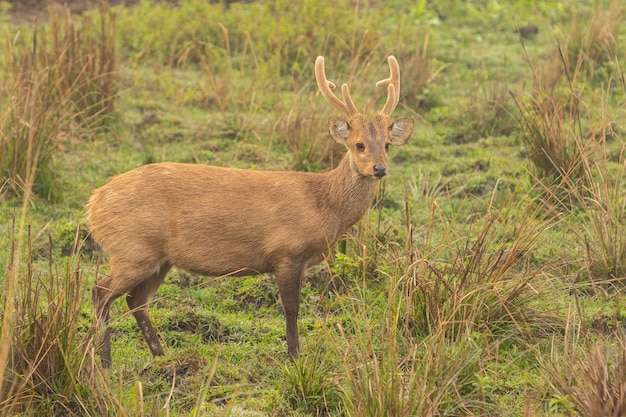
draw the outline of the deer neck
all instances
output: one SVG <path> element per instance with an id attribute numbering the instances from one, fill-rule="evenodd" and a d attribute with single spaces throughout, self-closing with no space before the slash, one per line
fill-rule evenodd
<path id="1" fill-rule="evenodd" d="M 339 220 L 339 228 L 341 233 L 360 220 L 372 204 L 374 198 L 376 193 L 377 182 L 376 178 L 361 176 L 353 165 L 350 155 L 349 154 L 344 157 L 336 168 L 328 173 L 330 196 L 328 203 L 331 211 L 336 215 Z"/>

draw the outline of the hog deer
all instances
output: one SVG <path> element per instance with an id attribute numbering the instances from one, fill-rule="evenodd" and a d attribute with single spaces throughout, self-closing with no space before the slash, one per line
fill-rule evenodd
<path id="1" fill-rule="evenodd" d="M 235 276 L 274 273 L 286 319 L 287 352 L 295 359 L 298 354 L 298 338 L 297 319 L 304 271 L 327 256 L 343 234 L 363 216 L 374 200 L 377 181 L 387 174 L 388 151 L 389 145 L 403 145 L 410 138 L 414 123 L 409 117 L 390 122 L 390 117 L 399 102 L 400 82 L 399 66 L 395 57 L 389 56 L 390 76 L 375 85 L 387 87 L 387 101 L 371 123 L 358 111 L 351 98 L 347 83 L 341 86 L 343 101 L 333 93 L 335 85 L 326 78 L 323 56 L 315 61 L 315 75 L 320 92 L 331 105 L 342 113 L 344 118 L 330 117 L 328 123 L 331 139 L 347 147 L 347 153 L 334 170 L 323 173 L 257 171 L 201 165 L 170 163 L 149 164 L 119 175 L 93 193 L 87 205 L 87 221 L 92 238 L 109 257 L 110 271 L 93 287 L 93 301 L 95 309 L 94 327 L 98 336 L 96 342 L 102 364 L 107 367 L 111 365 L 109 311 L 113 301 L 123 294 L 153 355 L 163 355 L 163 350 L 149 316 L 148 305 L 172 266 L 205 276 Z"/>

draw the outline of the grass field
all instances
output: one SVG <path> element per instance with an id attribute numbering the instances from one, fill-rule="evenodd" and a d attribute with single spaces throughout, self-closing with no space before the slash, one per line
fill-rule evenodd
<path id="1" fill-rule="evenodd" d="M 623 12 L 619 1 L 355 1 L 338 0 L 331 6 L 319 1 L 215 2 L 181 0 L 177 4 L 144 0 L 132 5 L 102 6 L 76 15 L 56 8 L 35 23 L 5 5 L 0 15 L 0 274 L 0 416 L 25 415 L 86 416 L 626 416 L 626 158 L 623 139 L 626 90 Z M 295 363 L 287 355 L 282 307 L 272 276 L 208 278 L 173 269 L 149 309 L 167 354 L 153 358 L 123 300 L 112 307 L 112 369 L 103 369 L 93 348 L 91 288 L 108 267 L 86 235 L 84 204 L 92 191 L 116 175 L 148 163 L 170 161 L 264 170 L 325 171 L 337 165 L 345 149 L 331 143 L 326 120 L 337 113 L 317 91 L 313 68 L 316 56 L 325 55 L 328 78 L 349 84 L 357 107 L 371 116 L 382 107 L 386 94 L 374 84 L 389 73 L 385 58 L 396 55 L 402 76 L 401 100 L 393 118 L 413 117 L 417 124 L 407 145 L 390 151 L 390 172 L 381 183 L 371 210 L 341 239 L 333 258 L 308 270 L 300 311 L 301 356 Z"/>

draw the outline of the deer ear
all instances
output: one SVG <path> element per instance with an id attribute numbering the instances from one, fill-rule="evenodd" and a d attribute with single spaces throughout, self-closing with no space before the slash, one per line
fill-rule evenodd
<path id="1" fill-rule="evenodd" d="M 391 144 L 397 146 L 404 145 L 411 136 L 414 125 L 414 120 L 410 118 L 402 118 L 395 121 L 389 128 Z"/>
<path id="2" fill-rule="evenodd" d="M 348 124 L 345 120 L 340 118 L 331 116 L 328 120 L 328 126 L 330 134 L 333 140 L 337 143 L 341 144 L 345 144 L 349 137 L 351 132 L 350 126 Z"/>

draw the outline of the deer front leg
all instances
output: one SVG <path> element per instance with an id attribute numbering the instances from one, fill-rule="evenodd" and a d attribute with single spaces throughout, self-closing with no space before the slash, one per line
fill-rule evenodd
<path id="1" fill-rule="evenodd" d="M 293 359 L 297 359 L 299 346 L 298 335 L 298 325 L 297 323 L 303 272 L 303 265 L 290 262 L 283 265 L 276 270 L 275 275 L 285 315 L 286 323 L 286 336 L 288 352 Z"/>

